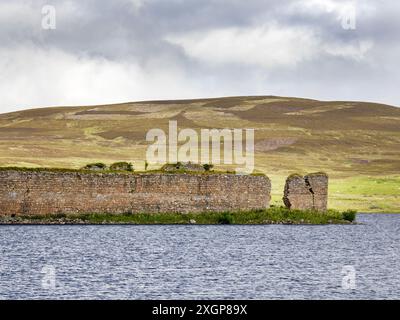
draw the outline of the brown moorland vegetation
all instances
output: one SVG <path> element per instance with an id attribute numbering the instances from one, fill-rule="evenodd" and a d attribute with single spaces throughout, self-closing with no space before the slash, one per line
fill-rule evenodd
<path id="1" fill-rule="evenodd" d="M 190 128 L 197 130 L 204 128 L 255 128 L 255 163 L 257 171 L 265 173 L 271 178 L 273 187 L 273 203 L 280 204 L 285 178 L 290 174 L 296 172 L 303 174 L 309 172 L 326 171 L 330 178 L 330 207 L 341 210 L 351 208 L 367 212 L 400 212 L 400 108 L 376 103 L 316 100 L 269 96 L 257 96 L 165 101 L 151 101 L 95 106 L 43 108 L 0 114 L 0 166 L 82 168 L 86 163 L 101 162 L 109 164 L 119 161 L 133 162 L 135 169 L 144 170 L 147 143 L 145 139 L 148 129 L 159 128 L 168 132 L 168 120 L 177 120 L 179 129 Z M 216 169 L 231 170 L 232 166 L 216 166 Z"/>

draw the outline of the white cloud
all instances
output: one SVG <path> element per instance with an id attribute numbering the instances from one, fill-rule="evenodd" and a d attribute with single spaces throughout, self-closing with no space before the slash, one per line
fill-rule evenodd
<path id="1" fill-rule="evenodd" d="M 294 3 L 293 7 L 296 11 L 300 10 L 309 12 L 310 13 L 318 13 L 323 12 L 335 14 L 337 18 L 340 18 L 347 13 L 353 11 L 357 6 L 357 1 L 353 0 L 301 0 L 301 1 Z"/>
<path id="2" fill-rule="evenodd" d="M 380 0 L 369 1 L 363 0 L 300 0 L 291 4 L 290 9 L 293 13 L 300 13 L 298 12 L 306 13 L 312 15 L 317 15 L 321 13 L 327 13 L 333 15 L 335 18 L 340 20 L 347 17 L 352 15 L 353 13 L 359 18 L 365 18 L 372 15 L 376 13 L 377 8 L 380 4 L 379 5 Z"/>
<path id="3" fill-rule="evenodd" d="M 144 0 L 129 0 L 130 2 L 133 6 L 134 10 L 138 11 L 139 10 L 142 8 L 146 1 Z"/>
<path id="4" fill-rule="evenodd" d="M 298 7 L 302 7 L 306 10 L 318 11 L 335 12 L 339 14 L 341 13 L 348 8 L 355 5 L 355 1 L 349 0 L 344 0 L 340 1 L 334 0 L 302 0 L 297 2 L 294 4 L 298 9 Z"/>
<path id="5" fill-rule="evenodd" d="M 202 33 L 194 32 L 178 35 L 174 35 L 168 36 L 166 40 L 174 44 L 182 46 L 188 55 L 201 61 L 213 64 L 222 64 L 231 63 L 260 66 L 266 68 L 293 67 L 305 60 L 311 59 L 318 52 L 317 40 L 312 32 L 307 29 L 279 27 L 275 25 L 263 25 L 246 28 L 228 28 L 206 31 Z"/>
<path id="6" fill-rule="evenodd" d="M 320 38 L 317 34 L 305 28 L 283 27 L 263 25 L 245 29 L 229 28 L 193 33 L 193 32 L 167 37 L 167 41 L 182 47 L 187 55 L 198 60 L 212 65 L 225 64 L 251 65 L 266 69 L 288 69 L 293 68 L 302 63 L 319 57 L 326 56 L 340 57 L 351 60 L 363 61 L 373 46 L 373 42 L 368 40 L 346 42 L 330 39 Z"/>
<path id="7" fill-rule="evenodd" d="M 325 43 L 324 48 L 325 52 L 333 56 L 348 58 L 350 58 L 357 61 L 361 61 L 367 59 L 367 55 L 374 46 L 374 44 L 372 41 L 364 40 L 354 44 L 350 43 Z"/>
<path id="8" fill-rule="evenodd" d="M 103 59 L 85 56 L 79 57 L 57 50 L 46 50 L 27 46 L 0 50 L 0 89 L 1 95 L 0 112 L 7 112 L 25 107 L 41 106 L 97 104 L 121 102 L 149 99 L 185 97 L 189 98 L 199 94 L 194 87 L 181 71 L 171 67 L 165 67 L 161 70 L 146 70 L 134 63 L 122 62 L 114 62 Z"/>

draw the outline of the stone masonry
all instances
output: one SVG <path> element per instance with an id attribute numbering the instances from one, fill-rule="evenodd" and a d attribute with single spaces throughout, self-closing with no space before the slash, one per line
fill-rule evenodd
<path id="1" fill-rule="evenodd" d="M 35 171 L 3 170 L 0 174 L 0 215 L 32 215 L 66 213 L 112 213 L 119 214 L 129 212 L 133 213 L 178 212 L 184 213 L 195 212 L 263 209 L 269 207 L 271 186 L 270 180 L 265 176 L 222 174 L 139 174 L 96 173 Z"/>
<path id="2" fill-rule="evenodd" d="M 299 175 L 292 175 L 287 178 L 284 190 L 284 194 L 283 201 L 287 208 L 291 209 L 310 210 L 314 210 L 323 212 L 327 210 L 328 192 L 328 176 L 324 173 L 312 173 L 303 177 Z"/>

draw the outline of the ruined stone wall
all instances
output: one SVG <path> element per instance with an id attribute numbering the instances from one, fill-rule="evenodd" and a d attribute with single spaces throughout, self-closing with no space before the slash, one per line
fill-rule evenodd
<path id="1" fill-rule="evenodd" d="M 249 210 L 269 207 L 271 183 L 266 176 L 252 176 L 225 174 L 136 174 L 57 172 L 44 171 L 36 172 L 7 170 L 0 172 L 0 215 L 9 214 L 23 215 L 36 214 L 75 213 L 107 213 L 146 212 L 150 213 L 157 212 L 194 212 L 240 210 Z"/>
<path id="2" fill-rule="evenodd" d="M 296 175 L 289 176 L 286 181 L 283 200 L 287 208 L 292 209 L 324 211 L 327 211 L 328 191 L 328 176 L 323 173 L 315 173 L 304 176 Z"/>

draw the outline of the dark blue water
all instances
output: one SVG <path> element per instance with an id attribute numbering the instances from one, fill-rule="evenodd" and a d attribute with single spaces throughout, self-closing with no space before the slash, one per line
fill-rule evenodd
<path id="1" fill-rule="evenodd" d="M 243 299 L 400 299 L 400 215 L 357 215 L 361 225 L 297 226 L 270 225 L 258 226 L 0 226 L 0 299 L 37 299 L 41 298 L 68 299 Z"/>

